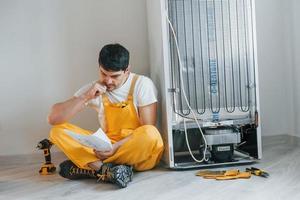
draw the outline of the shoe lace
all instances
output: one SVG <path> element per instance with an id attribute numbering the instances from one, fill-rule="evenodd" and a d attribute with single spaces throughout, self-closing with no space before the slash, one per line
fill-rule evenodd
<path id="1" fill-rule="evenodd" d="M 101 175 L 103 174 L 97 174 L 98 180 L 97 178 L 97 182 L 104 181 L 108 179 L 108 178 L 107 174 Z"/>
<path id="2" fill-rule="evenodd" d="M 98 177 L 97 182 L 102 181 L 110 180 L 109 179 L 109 174 L 108 176 L 109 168 L 110 167 L 105 167 L 102 171 L 101 173 L 97 173 L 96 176 Z"/>
<path id="3" fill-rule="evenodd" d="M 70 175 L 80 175 L 78 174 L 83 175 L 85 175 L 94 176 L 94 172 L 95 174 L 94 170 L 89 170 L 76 167 L 73 167 L 73 165 L 70 169 Z"/>

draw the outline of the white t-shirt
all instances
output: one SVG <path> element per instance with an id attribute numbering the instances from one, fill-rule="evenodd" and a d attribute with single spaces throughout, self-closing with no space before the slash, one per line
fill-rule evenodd
<path id="1" fill-rule="evenodd" d="M 153 84 L 152 80 L 145 76 L 139 75 L 139 76 L 136 82 L 133 94 L 133 102 L 136 109 L 139 107 L 145 106 L 157 102 L 157 91 L 154 84 Z M 128 78 L 124 84 L 120 87 L 112 91 L 107 91 L 106 94 L 111 102 L 114 103 L 125 101 L 127 100 L 128 95 L 130 88 L 132 79 L 135 74 L 134 73 L 130 73 Z M 98 112 L 98 118 L 101 128 L 105 130 L 106 125 L 105 127 L 104 109 L 102 101 L 102 95 L 96 98 L 91 100 L 86 105 L 94 109 Z M 96 81 L 94 81 L 85 85 L 78 90 L 73 96 L 77 97 L 86 92 Z"/>

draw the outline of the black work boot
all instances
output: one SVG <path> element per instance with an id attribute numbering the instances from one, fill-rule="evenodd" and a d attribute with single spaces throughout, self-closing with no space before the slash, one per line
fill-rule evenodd
<path id="1" fill-rule="evenodd" d="M 80 168 L 75 165 L 72 161 L 68 160 L 67 160 L 63 162 L 58 166 L 60 166 L 60 170 L 59 173 L 62 177 L 73 180 L 84 179 L 91 178 L 95 178 L 97 177 L 96 174 L 94 170 L 89 170 Z"/>
<path id="2" fill-rule="evenodd" d="M 132 172 L 132 167 L 127 165 L 115 165 L 111 163 L 104 163 L 99 171 L 95 172 L 97 173 L 98 181 L 101 181 L 114 183 L 120 187 L 121 188 L 125 188 L 130 181 L 132 181 L 133 171 Z"/>

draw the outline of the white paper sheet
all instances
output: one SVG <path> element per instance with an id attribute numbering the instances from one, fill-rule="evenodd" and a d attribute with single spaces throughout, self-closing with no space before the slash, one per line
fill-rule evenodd
<path id="1" fill-rule="evenodd" d="M 110 140 L 100 127 L 96 132 L 90 135 L 82 135 L 66 129 L 64 130 L 67 134 L 80 143 L 85 146 L 95 149 L 99 151 L 108 151 L 112 150 L 112 145 Z"/>

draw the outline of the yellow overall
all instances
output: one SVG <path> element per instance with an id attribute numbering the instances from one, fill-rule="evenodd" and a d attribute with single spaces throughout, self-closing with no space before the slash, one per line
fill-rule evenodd
<path id="1" fill-rule="evenodd" d="M 127 100 L 120 103 L 111 103 L 106 95 L 102 95 L 102 99 L 103 103 L 106 122 L 106 133 L 112 143 L 114 143 L 130 135 L 130 139 L 126 142 L 116 151 L 114 155 L 103 161 L 105 163 L 110 162 L 118 164 L 123 164 L 132 165 L 136 171 L 144 171 L 153 168 L 159 161 L 162 155 L 163 149 L 163 144 L 161 136 L 155 126 L 147 125 L 140 126 L 139 120 L 133 101 L 133 93 L 135 84 L 138 77 L 135 75 L 131 83 L 131 85 Z M 85 147 L 73 139 L 65 133 L 64 128 L 81 134 L 88 135 L 92 133 L 91 131 L 85 130 L 69 123 L 64 123 L 62 124 L 53 126 L 50 132 L 50 140 L 59 148 L 64 152 L 67 157 L 79 167 L 81 168 L 90 169 L 86 164 L 99 160 L 95 155 L 92 148 Z"/>

